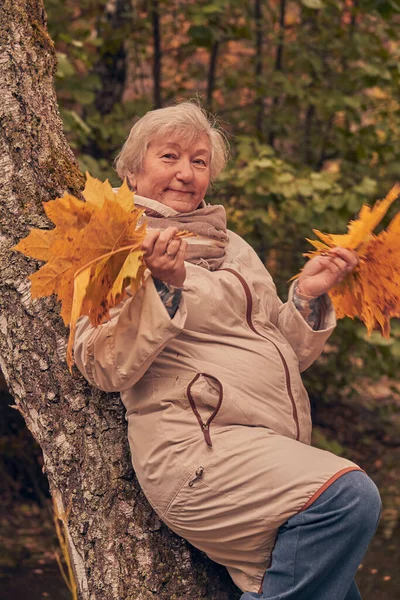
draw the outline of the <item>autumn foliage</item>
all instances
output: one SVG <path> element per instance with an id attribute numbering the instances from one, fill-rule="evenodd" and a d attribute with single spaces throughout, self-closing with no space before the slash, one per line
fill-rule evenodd
<path id="1" fill-rule="evenodd" d="M 358 219 L 350 222 L 347 233 L 342 235 L 326 234 L 313 230 L 320 240 L 307 240 L 317 249 L 305 255 L 311 257 L 328 252 L 332 248 L 338 246 L 355 250 L 360 258 L 359 266 L 338 285 L 331 289 L 329 293 L 338 318 L 348 317 L 352 318 L 357 317 L 364 322 L 369 334 L 374 330 L 380 331 L 385 338 L 390 336 L 390 318 L 400 316 L 400 213 L 395 216 L 387 229 L 376 235 L 372 232 L 385 215 L 390 206 L 400 194 L 400 184 L 396 184 L 382 201 L 377 201 L 372 208 L 366 205 L 362 207 Z"/>
<path id="2" fill-rule="evenodd" d="M 109 310 L 123 299 L 129 285 L 133 293 L 137 290 L 145 269 L 141 245 L 146 229 L 146 222 L 138 223 L 143 212 L 135 207 L 132 193 L 125 182 L 115 193 L 108 181 L 103 183 L 87 174 L 87 181 L 83 194 L 85 202 L 69 194 L 44 204 L 45 213 L 56 226 L 53 230 L 32 229 L 29 235 L 13 248 L 29 256 L 47 263 L 30 276 L 32 299 L 55 294 L 62 305 L 61 314 L 65 325 L 71 326 L 67 352 L 67 361 L 70 369 L 73 363 L 72 350 L 77 321 L 80 315 L 88 315 L 93 325 L 97 326 L 109 318 Z"/>

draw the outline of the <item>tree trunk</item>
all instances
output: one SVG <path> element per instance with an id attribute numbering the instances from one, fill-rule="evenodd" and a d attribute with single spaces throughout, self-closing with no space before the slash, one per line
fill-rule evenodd
<path id="1" fill-rule="evenodd" d="M 112 0 L 107 3 L 103 14 L 99 17 L 97 27 L 100 37 L 105 41 L 99 50 L 99 59 L 93 70 L 100 77 L 101 87 L 96 94 L 95 105 L 100 114 L 105 115 L 111 112 L 115 104 L 121 102 L 125 86 L 127 66 L 126 61 L 125 41 L 132 32 L 133 22 L 132 7 L 130 3 L 125 0 Z"/>
<path id="2" fill-rule="evenodd" d="M 314 151 L 312 139 L 313 122 L 316 112 L 315 105 L 309 104 L 306 111 L 304 123 L 304 143 L 303 141 L 304 149 L 304 160 L 305 164 L 314 166 Z"/>
<path id="3" fill-rule="evenodd" d="M 259 140 L 263 141 L 264 100 L 264 95 L 261 88 L 262 84 L 263 57 L 262 53 L 263 49 L 263 23 L 262 0 L 255 0 L 254 8 L 255 30 L 256 34 L 255 51 L 255 71 L 256 93 L 256 132 Z"/>
<path id="4" fill-rule="evenodd" d="M 158 0 L 152 0 L 151 9 L 151 13 L 153 32 L 153 45 L 154 49 L 153 66 L 153 100 L 155 108 L 162 108 L 161 85 L 161 43 L 160 22 L 159 5 Z"/>
<path id="5" fill-rule="evenodd" d="M 283 72 L 283 55 L 285 39 L 285 22 L 286 4 L 286 0 L 280 0 L 279 21 L 278 43 L 277 45 L 275 59 L 275 72 Z M 271 124 L 271 129 L 269 135 L 268 142 L 270 146 L 274 147 L 276 135 L 276 130 L 275 132 L 273 122 L 277 112 L 279 100 L 279 96 L 275 95 L 273 98 L 272 102 L 270 118 Z"/>
<path id="6" fill-rule="evenodd" d="M 0 345 L 1 367 L 16 403 L 28 426 L 41 447 L 52 494 L 59 512 L 68 514 L 67 525 L 70 553 L 81 599 L 99 600 L 186 599 L 228 600 L 238 595 L 225 570 L 212 563 L 161 524 L 141 492 L 131 467 L 123 408 L 118 397 L 92 389 L 76 372 L 71 378 L 64 360 L 67 333 L 59 316 L 59 307 L 54 298 L 31 301 L 27 276 L 39 267 L 38 263 L 12 251 L 11 247 L 33 227 L 49 227 L 41 203 L 60 195 L 67 190 L 76 194 L 83 185 L 82 176 L 63 135 L 53 85 L 55 58 L 53 44 L 47 32 L 43 0 L 3 0 L 0 6 L 0 186 L 0 265 Z"/>
<path id="7" fill-rule="evenodd" d="M 217 64 L 218 54 L 220 46 L 220 40 L 215 40 L 212 45 L 210 55 L 208 75 L 207 82 L 207 88 L 206 105 L 208 111 L 212 111 L 213 105 L 213 95 L 215 87 L 216 75 Z"/>

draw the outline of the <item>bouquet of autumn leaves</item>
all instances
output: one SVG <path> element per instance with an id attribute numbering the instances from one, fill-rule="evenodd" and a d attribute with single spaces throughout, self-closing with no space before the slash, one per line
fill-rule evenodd
<path id="1" fill-rule="evenodd" d="M 62 304 L 61 315 L 66 326 L 71 326 L 67 349 L 67 362 L 71 370 L 73 363 L 72 349 L 78 317 L 88 315 L 93 326 L 98 326 L 109 319 L 109 311 L 126 297 L 128 286 L 134 295 L 142 283 L 145 269 L 141 247 L 146 231 L 145 219 L 141 219 L 143 211 L 134 206 L 134 194 L 130 191 L 125 181 L 116 193 L 107 181 L 103 183 L 87 174 L 87 181 L 83 194 L 85 202 L 69 194 L 43 204 L 46 214 L 56 227 L 51 230 L 32 229 L 29 235 L 13 248 L 26 255 L 45 262 L 44 266 L 30 276 L 32 299 L 55 294 Z M 365 323 L 369 332 L 379 329 L 386 338 L 390 333 L 390 318 L 400 316 L 400 213 L 395 216 L 387 229 L 376 236 L 372 233 L 400 192 L 400 184 L 396 184 L 384 199 L 375 203 L 374 207 L 362 206 L 358 219 L 350 222 L 347 234 L 340 235 L 326 234 L 313 230 L 320 240 L 308 240 L 316 249 L 305 255 L 309 257 L 328 253 L 335 245 L 355 250 L 360 258 L 358 267 L 329 292 L 338 318 L 357 317 Z M 177 233 L 177 237 L 191 235 L 183 231 Z"/>
<path id="2" fill-rule="evenodd" d="M 85 202 L 69 194 L 43 204 L 46 215 L 56 226 L 51 230 L 32 229 L 29 235 L 13 248 L 29 256 L 47 263 L 30 276 L 32 299 L 55 294 L 62 305 L 61 316 L 66 326 L 71 326 L 67 350 L 67 362 L 71 370 L 73 362 L 72 352 L 77 320 L 82 315 L 89 316 L 93 325 L 97 326 L 109 319 L 109 310 L 123 300 L 129 285 L 134 294 L 140 285 L 145 269 L 141 247 L 146 231 L 146 222 L 138 224 L 143 211 L 135 207 L 132 193 L 125 181 L 116 193 L 107 181 L 103 183 L 87 174 L 87 180 L 83 194 Z"/>
<path id="3" fill-rule="evenodd" d="M 400 194 L 400 185 L 398 182 L 382 201 L 377 201 L 372 208 L 366 205 L 362 206 L 357 220 L 350 221 L 347 233 L 341 235 L 325 234 L 313 229 L 319 240 L 308 240 L 316 249 L 304 255 L 310 258 L 317 255 L 328 255 L 331 248 L 338 246 L 356 251 L 359 258 L 359 265 L 339 284 L 331 289 L 329 293 L 338 319 L 348 316 L 353 319 L 357 316 L 366 326 L 369 335 L 374 330 L 380 331 L 387 339 L 390 335 L 390 318 L 400 317 L 400 213 L 396 214 L 386 230 L 381 231 L 378 235 L 372 233 L 383 218 L 391 205 Z"/>

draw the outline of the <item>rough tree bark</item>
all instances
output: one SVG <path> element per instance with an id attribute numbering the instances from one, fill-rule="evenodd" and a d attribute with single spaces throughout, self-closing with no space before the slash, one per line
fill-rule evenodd
<path id="1" fill-rule="evenodd" d="M 0 286 L 0 346 L 1 366 L 12 394 L 29 428 L 42 448 L 52 495 L 61 511 L 70 513 L 67 520 L 70 552 L 79 589 L 79 598 L 92 600 L 193 599 L 226 600 L 239 596 L 224 569 L 213 564 L 166 528 L 152 511 L 140 490 L 130 464 L 123 408 L 117 395 L 106 395 L 89 387 L 76 371 L 71 378 L 64 361 L 66 331 L 59 316 L 59 306 L 52 298 L 32 302 L 26 277 L 39 266 L 37 261 L 27 259 L 9 249 L 33 227 L 49 227 L 40 203 L 59 196 L 66 190 L 76 193 L 82 188 L 82 176 L 63 135 L 53 85 L 55 61 L 53 44 L 46 30 L 46 19 L 42 0 L 2 0 L 0 7 L 0 224 L 1 271 Z"/>

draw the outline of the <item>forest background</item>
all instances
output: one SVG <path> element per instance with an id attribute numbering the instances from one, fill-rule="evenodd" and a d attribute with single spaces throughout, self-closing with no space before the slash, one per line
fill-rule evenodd
<path id="1" fill-rule="evenodd" d="M 400 175 L 400 3 L 393 0 L 267 0 L 186 0 L 123 1 L 119 0 L 46 0 L 48 28 L 57 50 L 56 89 L 65 132 L 82 170 L 120 185 L 112 164 L 135 118 L 154 108 L 195 97 L 220 120 L 231 144 L 231 159 L 227 170 L 211 188 L 207 201 L 225 204 L 230 227 L 252 243 L 274 278 L 281 296 L 285 300 L 288 279 L 301 268 L 312 228 L 334 233 L 343 233 L 350 218 L 355 217 L 362 204 L 384 196 Z M 353 459 L 365 468 L 381 489 L 384 509 L 378 534 L 358 576 L 365 600 L 390 600 L 398 597 L 400 588 L 399 549 L 400 383 L 397 376 L 400 354 L 400 323 L 393 322 L 389 341 L 375 334 L 368 338 L 363 325 L 346 319 L 340 322 L 322 358 L 303 376 L 310 395 L 315 425 L 313 444 Z M 16 412 L 7 407 L 13 400 L 3 391 L 0 413 L 1 524 L 0 583 L 11 577 L 38 588 L 37 597 L 68 598 L 61 579 L 50 580 L 57 568 L 52 557 L 52 524 L 46 515 L 48 491 L 41 467 L 40 453 Z M 396 203 L 388 218 L 398 211 Z"/>

